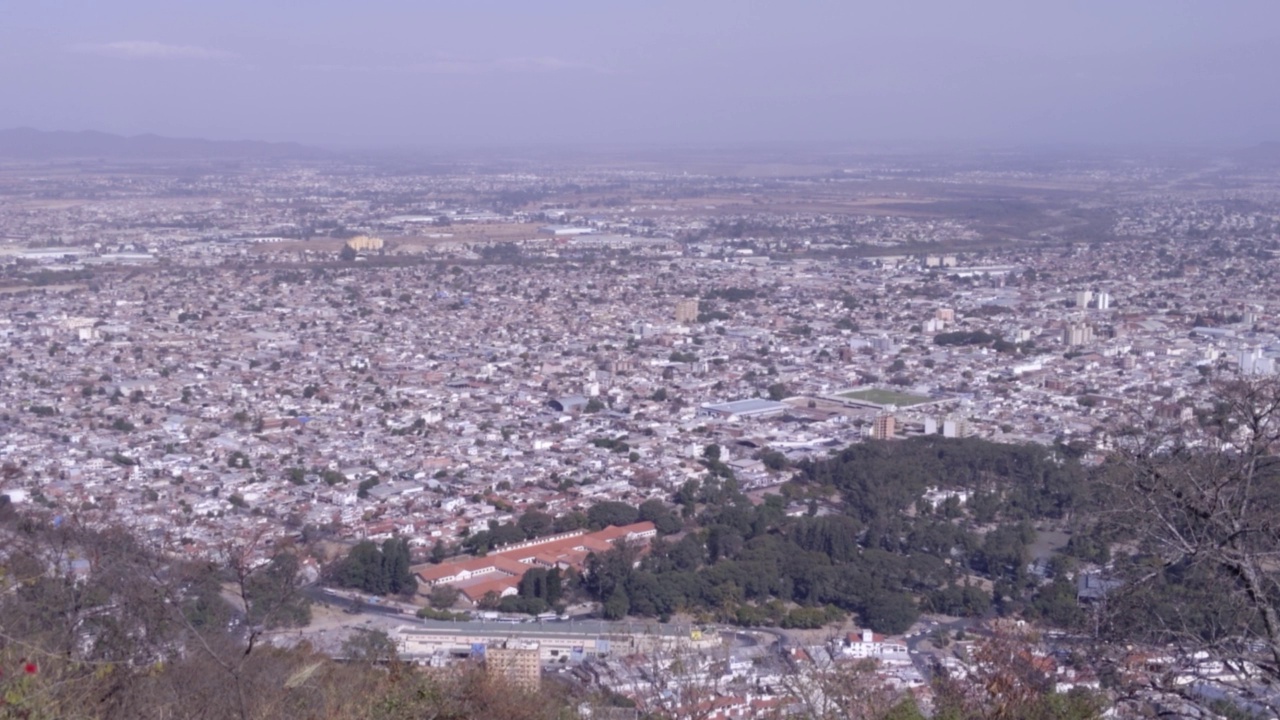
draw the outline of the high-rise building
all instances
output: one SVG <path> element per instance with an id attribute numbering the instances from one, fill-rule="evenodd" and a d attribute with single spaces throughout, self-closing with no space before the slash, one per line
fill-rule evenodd
<path id="1" fill-rule="evenodd" d="M 1096 305 L 1098 310 L 1109 310 L 1112 300 L 1111 295 L 1105 291 L 1097 293 L 1096 300 Z"/>
<path id="2" fill-rule="evenodd" d="M 484 649 L 486 671 L 494 677 L 504 679 L 517 687 L 530 692 L 536 692 L 540 687 L 540 652 L 539 645 L 532 641 L 508 640 L 500 644 L 492 645 Z"/>
<path id="3" fill-rule="evenodd" d="M 1093 327 L 1083 323 L 1069 323 L 1064 328 L 1063 341 L 1066 346 L 1073 347 L 1092 343 L 1094 339 Z"/>
<path id="4" fill-rule="evenodd" d="M 699 301 L 695 298 L 686 298 L 678 301 L 675 306 L 674 314 L 676 322 L 683 323 L 692 323 L 696 321 L 699 313 Z"/>
<path id="5" fill-rule="evenodd" d="M 968 436 L 968 424 L 966 421 L 947 418 L 943 421 L 943 436 L 950 438 L 962 438 Z"/>
<path id="6" fill-rule="evenodd" d="M 938 308 L 935 312 L 935 319 L 944 322 L 955 322 L 955 312 L 953 308 Z"/>
<path id="7" fill-rule="evenodd" d="M 373 251 L 383 249 L 384 245 L 383 239 L 375 237 L 360 235 L 349 239 L 345 242 L 346 246 L 356 251 Z"/>
<path id="8" fill-rule="evenodd" d="M 896 427 L 896 422 L 894 414 L 884 413 L 876 416 L 872 429 L 872 438 L 879 440 L 887 440 L 894 438 Z"/>
<path id="9" fill-rule="evenodd" d="M 1075 306 L 1078 308 L 1086 308 L 1093 298 L 1092 292 L 1088 290 L 1085 290 L 1075 293 Z"/>
<path id="10" fill-rule="evenodd" d="M 1268 375 L 1274 373 L 1276 369 L 1276 363 L 1274 358 L 1263 355 L 1261 350 L 1257 348 L 1240 351 L 1237 355 L 1239 372 L 1245 375 Z"/>

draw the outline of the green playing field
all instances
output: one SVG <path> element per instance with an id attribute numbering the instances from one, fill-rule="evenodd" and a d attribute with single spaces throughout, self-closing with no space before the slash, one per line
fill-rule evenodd
<path id="1" fill-rule="evenodd" d="M 841 397 L 883 405 L 892 404 L 901 407 L 905 407 L 931 401 L 931 397 L 880 389 L 868 389 L 841 393 Z"/>

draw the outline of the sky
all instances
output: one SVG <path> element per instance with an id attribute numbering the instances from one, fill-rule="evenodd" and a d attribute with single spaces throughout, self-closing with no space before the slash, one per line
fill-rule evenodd
<path id="1" fill-rule="evenodd" d="M 1246 145 L 1280 138 L 1280 3 L 1273 0 L 927 0 L 345 0 L 44 0 L 0 2 L 0 126 L 226 139 L 287 140 L 332 147 L 469 147 L 635 145 L 718 146 L 786 143 L 1012 145 L 1072 143 L 1105 144 Z"/>

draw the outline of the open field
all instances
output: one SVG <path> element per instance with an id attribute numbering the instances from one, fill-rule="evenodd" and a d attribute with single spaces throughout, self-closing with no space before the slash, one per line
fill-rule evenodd
<path id="1" fill-rule="evenodd" d="M 931 401 L 933 399 L 926 396 L 880 389 L 869 389 L 842 393 L 841 397 L 884 405 L 891 404 L 901 407 L 907 407 Z"/>

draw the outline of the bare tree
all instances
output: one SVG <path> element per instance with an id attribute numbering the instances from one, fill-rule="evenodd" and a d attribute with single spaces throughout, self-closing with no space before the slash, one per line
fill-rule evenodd
<path id="1" fill-rule="evenodd" d="M 885 717 L 904 696 L 878 674 L 879 664 L 874 659 L 837 660 L 828 653 L 825 646 L 806 649 L 799 657 L 791 656 L 789 672 L 781 677 L 779 693 L 785 704 L 801 717 L 817 720 L 878 720 Z"/>
<path id="2" fill-rule="evenodd" d="M 644 663 L 637 668 L 645 686 L 637 694 L 637 707 L 643 714 L 687 720 L 705 720 L 721 710 L 719 703 L 727 688 L 722 667 L 728 658 L 727 647 L 703 650 L 692 647 L 682 639 L 655 635 L 646 637 L 648 647 L 644 654 Z"/>
<path id="3" fill-rule="evenodd" d="M 1165 422 L 1139 411 L 1112 436 L 1113 457 L 1101 472 L 1107 510 L 1100 529 L 1111 534 L 1119 551 L 1111 573 L 1125 585 L 1108 595 L 1098 628 L 1103 638 L 1147 643 L 1160 668 L 1144 675 L 1160 686 L 1187 694 L 1193 678 L 1227 684 L 1250 701 L 1280 712 L 1276 688 L 1280 681 L 1280 457 L 1280 381 L 1268 380 L 1235 380 L 1217 385 L 1217 406 L 1191 421 Z"/>

